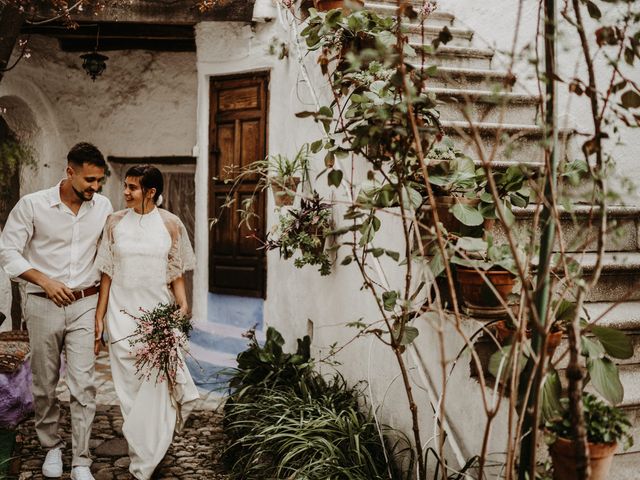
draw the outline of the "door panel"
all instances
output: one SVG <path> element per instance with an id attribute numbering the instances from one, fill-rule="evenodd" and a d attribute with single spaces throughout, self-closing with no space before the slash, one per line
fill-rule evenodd
<path id="1" fill-rule="evenodd" d="M 215 78 L 211 82 L 210 155 L 209 163 L 212 174 L 210 181 L 209 207 L 210 217 L 217 218 L 210 235 L 209 278 L 210 292 L 265 297 L 265 253 L 260 247 L 264 238 L 265 192 L 257 189 L 258 176 L 243 175 L 231 194 L 232 182 L 243 168 L 266 156 L 267 97 L 268 75 L 263 72 L 249 75 Z M 242 209 L 250 213 L 249 224 L 243 223 Z"/>

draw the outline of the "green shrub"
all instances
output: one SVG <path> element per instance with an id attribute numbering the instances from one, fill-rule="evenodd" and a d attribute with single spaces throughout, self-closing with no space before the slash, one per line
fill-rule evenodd
<path id="1" fill-rule="evenodd" d="M 360 406 L 364 403 L 360 389 L 348 386 L 340 375 L 326 380 L 314 370 L 309 351 L 310 341 L 308 337 L 299 340 L 296 354 L 283 353 L 284 338 L 274 329 L 269 327 L 264 347 L 259 345 L 253 333 L 249 333 L 250 343 L 248 349 L 238 355 L 238 366 L 231 379 L 232 391 L 224 407 L 225 418 L 223 424 L 226 440 L 226 447 L 223 458 L 233 480 L 273 479 L 320 480 L 370 480 L 396 478 L 395 474 L 390 474 L 380 432 L 370 412 L 364 414 Z"/>

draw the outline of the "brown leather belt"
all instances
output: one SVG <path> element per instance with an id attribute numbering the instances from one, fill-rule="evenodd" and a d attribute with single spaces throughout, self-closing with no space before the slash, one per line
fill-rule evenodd
<path id="1" fill-rule="evenodd" d="M 94 295 L 99 292 L 99 286 L 93 286 L 87 288 L 83 290 L 75 291 L 72 292 L 74 297 L 76 301 L 86 297 Z M 48 298 L 46 292 L 33 292 L 32 295 L 34 295 L 45 298 Z"/>

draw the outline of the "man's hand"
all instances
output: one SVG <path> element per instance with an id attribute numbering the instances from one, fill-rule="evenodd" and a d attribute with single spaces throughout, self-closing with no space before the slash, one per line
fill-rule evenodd
<path id="1" fill-rule="evenodd" d="M 58 307 L 67 306 L 74 302 L 75 300 L 72 290 L 62 283 L 51 279 L 46 280 L 48 281 L 42 282 L 41 286 L 45 292 L 48 298 L 52 300 Z"/>
<path id="2" fill-rule="evenodd" d="M 105 345 L 104 341 L 102 337 L 104 329 L 104 324 L 102 319 L 96 319 L 95 324 L 95 333 L 94 352 L 96 356 L 100 353 L 101 345 Z"/>

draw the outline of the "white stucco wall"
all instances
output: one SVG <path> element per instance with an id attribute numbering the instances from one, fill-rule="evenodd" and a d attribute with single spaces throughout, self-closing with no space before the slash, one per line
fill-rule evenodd
<path id="1" fill-rule="evenodd" d="M 349 342 L 357 332 L 345 324 L 362 318 L 371 323 L 380 317 L 369 293 L 360 291 L 362 280 L 355 267 L 336 267 L 330 276 L 322 277 L 311 267 L 296 269 L 291 262 L 280 260 L 276 251 L 268 254 L 267 298 L 265 305 L 265 324 L 277 327 L 289 341 L 308 333 L 308 319 L 313 322 L 313 346 L 316 359 L 328 354 L 330 344 L 347 345 L 335 358 L 341 362 L 339 369 L 351 383 L 366 379 L 370 386 L 370 399 L 383 421 L 410 434 L 410 418 L 396 363 L 388 348 L 369 338 Z M 280 24 L 272 22 L 255 26 L 203 23 L 197 27 L 199 96 L 198 103 L 198 141 L 199 145 L 197 219 L 197 256 L 204 261 L 207 257 L 207 158 L 209 110 L 209 81 L 211 76 L 260 70 L 270 70 L 269 153 L 293 154 L 305 141 L 319 139 L 322 131 L 311 121 L 294 118 L 297 111 L 314 109 L 314 103 L 299 69 L 295 45 L 289 42 L 289 57 L 281 61 L 265 53 L 272 38 L 289 39 Z M 463 355 L 449 379 L 447 408 L 451 437 L 448 453 L 460 459 L 479 453 L 486 421 L 480 406 L 480 390 L 476 380 L 469 377 L 469 355 Z M 473 44 L 507 51 L 512 46 L 517 5 L 507 0 L 479 4 L 468 0 L 446 0 L 440 3 L 440 9 L 456 14 L 461 23 L 477 31 Z M 421 333 L 416 342 L 416 354 L 406 353 L 420 413 L 424 439 L 435 447 L 433 412 L 441 380 L 435 328 L 424 321 L 416 321 Z M 559 105 L 563 126 L 585 130 L 587 126 L 581 123 L 588 113 L 588 105 L 583 98 L 568 97 L 565 86 L 560 87 L 561 95 Z M 627 145 L 616 146 L 615 155 L 623 172 L 635 178 L 640 178 L 640 170 L 634 159 L 640 145 L 637 136 L 625 131 Z M 523 4 L 521 28 L 518 38 L 518 50 L 533 41 L 536 30 L 537 2 L 526 0 Z M 570 77 L 578 64 L 575 36 L 568 35 L 560 52 L 561 76 Z M 524 59 L 513 67 L 520 81 L 518 90 L 537 93 L 537 87 L 529 65 Z M 492 453 L 505 451 L 505 419 L 498 415 L 494 423 L 488 451 Z M 207 274 L 203 269 L 196 273 L 197 308 L 204 313 L 206 306 Z M 448 360 L 454 359 L 462 347 L 459 337 L 447 328 L 445 355 Z M 305 60 L 317 91 L 322 91 L 323 84 L 312 54 Z M 318 189 L 326 197 L 343 194 L 328 189 L 323 177 L 315 181 Z M 375 245 L 394 244 L 394 231 L 390 228 Z M 509 56 L 498 54 L 493 63 L 498 68 L 505 68 Z M 268 225 L 273 225 L 276 217 L 269 195 Z M 317 172 L 325 168 L 319 155 L 312 163 Z M 468 333 L 479 327 L 476 323 L 462 325 Z M 391 286 L 400 287 L 399 279 L 390 279 Z M 328 373 L 331 367 L 321 366 Z"/>
<path id="2" fill-rule="evenodd" d="M 410 434 L 411 427 L 408 406 L 396 362 L 388 348 L 375 339 L 367 338 L 348 343 L 358 332 L 345 324 L 362 318 L 371 323 L 380 316 L 370 293 L 359 291 L 362 279 L 355 266 L 335 268 L 330 276 L 322 278 L 312 266 L 297 270 L 291 262 L 282 261 L 274 250 L 268 253 L 267 296 L 265 306 L 265 324 L 274 326 L 283 333 L 289 342 L 308 333 L 308 319 L 313 322 L 313 341 L 314 357 L 320 359 L 327 355 L 332 344 L 347 345 L 335 358 L 342 363 L 338 370 L 352 383 L 367 379 L 370 386 L 370 401 L 383 422 Z M 268 153 L 294 154 L 302 144 L 321 137 L 323 129 L 309 120 L 295 118 L 296 111 L 315 109 L 313 98 L 303 81 L 294 44 L 289 43 L 289 57 L 281 60 L 267 54 L 267 47 L 273 38 L 288 38 L 280 24 L 272 22 L 254 26 L 211 23 L 202 23 L 197 26 L 199 100 L 198 117 L 198 137 L 199 155 L 196 179 L 198 186 L 196 209 L 196 255 L 205 263 L 208 247 L 207 188 L 209 109 L 209 84 L 211 76 L 266 70 L 270 71 L 268 139 Z M 439 390 L 437 377 L 428 380 L 419 364 L 425 361 L 434 362 L 434 331 L 423 323 L 417 349 L 422 352 L 422 361 L 406 353 L 414 384 L 413 393 L 419 408 L 425 441 L 432 437 L 434 425 L 432 405 L 436 408 L 437 396 L 429 396 L 429 391 Z M 224 319 L 215 318 L 216 312 L 206 312 L 207 273 L 204 268 L 196 272 L 195 317 L 224 323 Z M 484 418 L 478 416 L 468 420 L 469 430 L 478 435 L 465 435 L 466 445 L 458 445 L 462 458 L 479 450 L 480 433 L 484 427 Z M 463 360 L 455 370 L 454 391 L 477 389 L 476 381 L 469 378 L 468 360 Z M 326 96 L 325 80 L 318 76 L 315 58 L 312 54 L 305 59 L 315 91 Z M 315 187 L 324 197 L 343 196 L 343 190 L 329 189 L 324 176 L 315 181 Z M 476 405 L 477 397 L 471 396 L 452 410 L 463 414 Z M 272 226 L 278 219 L 269 192 L 267 226 Z M 394 229 L 389 228 L 381 242 L 397 250 Z M 312 178 L 324 168 L 321 153 L 312 162 Z M 455 356 L 461 346 L 454 340 L 447 348 L 447 356 Z M 390 280 L 398 289 L 401 285 L 401 278 L 394 278 L 389 268 Z M 319 365 L 326 373 L 333 372 L 331 367 Z M 436 441 L 433 437 L 429 445 L 436 447 Z M 347 252 L 341 251 L 340 261 Z"/>
<path id="3" fill-rule="evenodd" d="M 106 155 L 134 157 L 150 156 L 191 155 L 196 141 L 196 112 L 197 90 L 195 53 L 179 53 L 136 50 L 105 52 L 109 58 L 106 71 L 94 83 L 81 68 L 82 62 L 78 53 L 61 52 L 55 39 L 33 35 L 28 42 L 32 57 L 21 61 L 15 69 L 7 73 L 0 84 L 0 107 L 6 97 L 19 99 L 31 109 L 39 129 L 34 138 L 38 167 L 36 175 L 29 174 L 23 185 L 22 194 L 49 186 L 64 176 L 67 152 L 72 145 L 80 141 L 87 141 L 95 144 Z M 121 192 L 119 179 L 107 183 L 105 193 L 114 199 L 119 199 Z M 9 108 L 5 115 L 11 125 L 12 112 Z M 15 109 L 15 115 L 21 114 L 21 109 Z"/>

